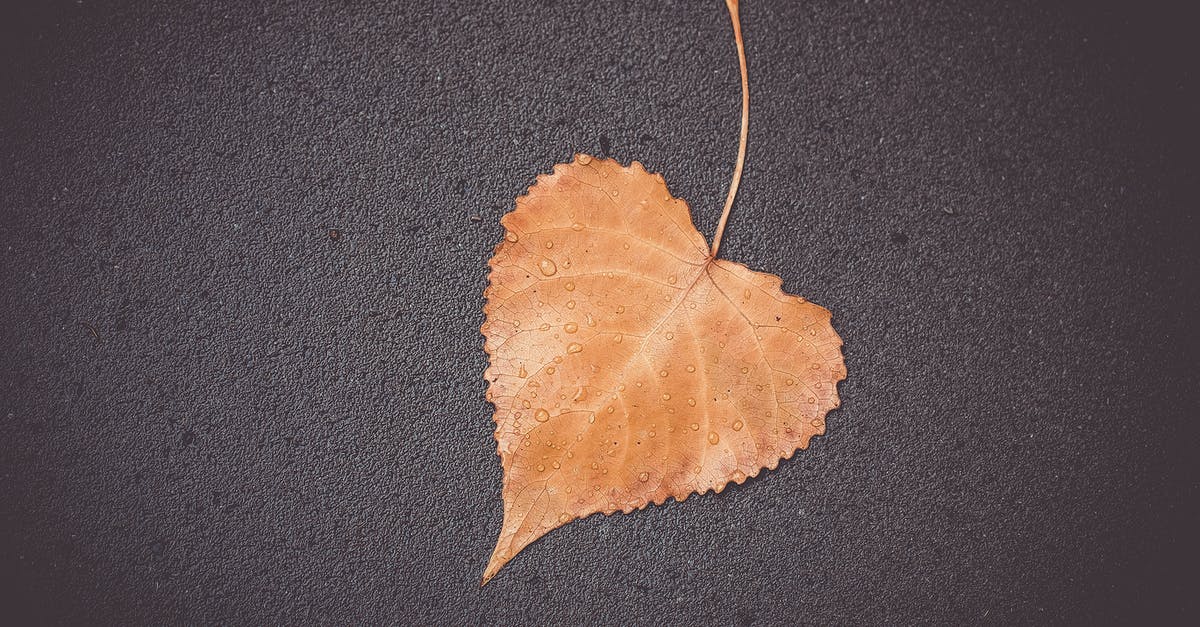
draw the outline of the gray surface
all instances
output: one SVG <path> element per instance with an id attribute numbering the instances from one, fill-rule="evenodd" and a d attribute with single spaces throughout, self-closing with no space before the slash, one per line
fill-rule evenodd
<path id="1" fill-rule="evenodd" d="M 753 99 L 748 168 L 721 255 L 782 276 L 787 288 L 833 310 L 850 373 L 827 435 L 778 470 L 714 496 L 570 525 L 535 543 L 481 591 L 478 582 L 500 525 L 500 470 L 483 393 L 482 292 L 500 217 L 536 175 L 579 150 L 642 161 L 692 205 L 700 230 L 711 237 L 736 151 L 737 73 L 722 3 L 290 2 L 250 9 L 251 3 L 60 3 L 8 20 L 0 97 L 0 208 L 3 212 L 0 301 L 0 504 L 5 605 L 49 620 L 144 622 L 717 623 L 1048 622 L 1194 616 L 1197 388 L 1194 39 L 1180 15 L 1124 9 L 767 2 L 748 0 L 743 8 Z"/>

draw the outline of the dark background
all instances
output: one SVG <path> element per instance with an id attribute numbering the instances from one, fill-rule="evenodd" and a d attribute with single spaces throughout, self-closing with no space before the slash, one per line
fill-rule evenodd
<path id="1" fill-rule="evenodd" d="M 64 2 L 5 8 L 0 115 L 0 364 L 0 564 L 4 607 L 40 620 L 107 622 L 749 623 L 1066 622 L 1196 618 L 1198 351 L 1195 23 L 1167 7 L 1082 4 L 744 2 L 752 102 L 748 166 L 721 255 L 782 276 L 787 288 L 832 310 L 850 371 L 827 435 L 777 470 L 725 491 L 635 513 L 572 523 L 528 548 L 483 590 L 478 582 L 499 529 L 501 474 L 483 394 L 482 291 L 500 217 L 539 173 L 581 151 L 643 162 L 692 205 L 698 227 L 711 238 L 736 153 L 739 93 L 730 24 L 722 2 L 493 2 Z"/>

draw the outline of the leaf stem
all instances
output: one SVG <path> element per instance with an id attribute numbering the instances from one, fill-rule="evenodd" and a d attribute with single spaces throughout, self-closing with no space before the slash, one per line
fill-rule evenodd
<path id="1" fill-rule="evenodd" d="M 746 56 L 742 36 L 738 11 L 738 0 L 726 0 L 732 23 L 739 59 L 742 93 L 742 112 L 738 152 L 732 180 L 722 214 L 717 227 L 711 250 L 711 258 L 716 257 L 732 206 L 736 196 L 743 170 L 746 151 L 748 128 L 749 100 Z"/>

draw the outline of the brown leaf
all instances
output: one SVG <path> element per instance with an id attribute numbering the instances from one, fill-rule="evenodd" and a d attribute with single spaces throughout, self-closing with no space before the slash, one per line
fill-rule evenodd
<path id="1" fill-rule="evenodd" d="M 504 472 L 504 525 L 484 577 L 484 583 L 523 548 L 552 529 L 589 514 L 632 510 L 741 482 L 807 446 L 811 437 L 825 433 L 825 414 L 838 405 L 837 382 L 845 378 L 840 339 L 830 325 L 830 311 L 781 290 L 781 279 L 714 256 L 693 224 L 686 203 L 671 196 L 662 177 L 647 173 L 637 161 L 628 166 L 580 155 L 539 178 L 502 222 L 508 231 L 492 257 L 483 330 L 490 359 L 488 397 L 495 405 L 496 438 Z"/>

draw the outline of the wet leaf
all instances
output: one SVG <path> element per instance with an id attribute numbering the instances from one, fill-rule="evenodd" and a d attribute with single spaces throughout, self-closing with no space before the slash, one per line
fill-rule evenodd
<path id="1" fill-rule="evenodd" d="M 488 397 L 495 405 L 496 438 L 504 472 L 504 523 L 484 576 L 484 584 L 526 546 L 557 526 L 594 513 L 626 512 L 741 482 L 807 446 L 812 436 L 824 433 L 826 413 L 838 405 L 837 382 L 845 378 L 840 339 L 831 327 L 829 311 L 783 292 L 780 279 L 716 257 L 737 191 L 745 159 L 749 112 L 748 74 L 736 0 L 726 0 L 737 48 L 742 87 L 742 114 L 739 145 L 732 181 L 710 250 L 692 222 L 686 203 L 671 196 L 661 176 L 648 174 L 637 161 L 626 168 L 614 161 L 581 155 L 540 178 L 501 221 L 507 231 L 492 259 L 483 330 L 490 359 Z"/>
<path id="2" fill-rule="evenodd" d="M 780 278 L 716 257 L 693 224 L 687 204 L 671 196 L 662 177 L 646 172 L 638 161 L 625 168 L 615 161 L 579 155 L 542 177 L 501 221 L 507 231 L 491 260 L 483 330 L 490 359 L 488 398 L 495 404 L 496 439 L 504 473 L 502 531 L 484 576 L 485 582 L 522 549 L 552 529 L 594 513 L 626 512 L 741 482 L 806 447 L 813 436 L 825 433 L 825 414 L 839 404 L 837 385 L 847 374 L 828 310 L 782 291 Z"/>

